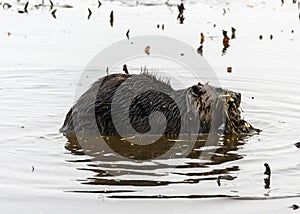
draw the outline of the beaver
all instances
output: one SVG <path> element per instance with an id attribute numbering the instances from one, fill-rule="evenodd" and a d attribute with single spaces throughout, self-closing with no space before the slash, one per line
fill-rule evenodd
<path id="1" fill-rule="evenodd" d="M 122 136 L 122 134 L 148 133 L 161 134 L 168 136 L 176 136 L 182 133 L 187 134 L 219 133 L 224 134 L 246 134 L 256 130 L 254 127 L 242 118 L 240 109 L 241 97 L 240 93 L 202 83 L 198 83 L 187 88 L 174 91 L 169 82 L 154 75 L 147 73 L 140 74 L 114 74 L 108 75 L 97 80 L 77 101 L 68 112 L 60 132 L 66 135 L 75 133 L 90 134 L 95 134 L 99 133 L 103 136 Z M 120 134 L 118 128 L 122 130 Z"/>

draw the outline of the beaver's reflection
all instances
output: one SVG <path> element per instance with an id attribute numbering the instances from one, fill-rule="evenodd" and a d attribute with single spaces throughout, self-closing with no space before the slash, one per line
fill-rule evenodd
<path id="1" fill-rule="evenodd" d="M 100 143 L 99 137 L 92 136 L 86 137 L 81 136 L 69 135 L 65 148 L 75 155 L 87 155 L 88 159 L 84 160 L 88 163 L 86 167 L 79 170 L 84 170 L 91 171 L 95 173 L 94 177 L 88 178 L 82 182 L 85 184 L 100 185 L 155 186 L 165 185 L 179 183 L 197 183 L 203 180 L 217 180 L 218 175 L 238 171 L 239 167 L 234 165 L 227 168 L 218 168 L 214 167 L 224 163 L 237 160 L 243 157 L 236 152 L 245 141 L 246 136 L 229 135 L 220 137 L 216 135 L 212 137 L 208 135 L 198 136 L 196 143 L 189 142 L 188 138 L 179 140 L 163 138 L 159 138 L 161 144 L 147 144 L 147 152 L 140 150 L 135 146 L 136 151 L 128 151 L 128 145 L 124 144 L 124 138 L 107 138 L 105 143 Z M 172 152 L 177 155 L 170 158 L 154 160 L 151 161 L 151 157 L 157 157 L 161 152 L 166 150 L 166 148 L 172 148 Z M 178 176 L 182 175 L 185 179 L 174 181 L 167 178 L 173 174 Z M 168 175 L 164 181 L 153 179 L 153 178 L 164 175 L 164 170 Z M 109 147 L 109 144 L 114 144 L 114 148 L 118 148 L 118 154 Z M 119 154 L 125 155 L 126 159 L 120 161 Z M 175 160 L 182 160 L 179 165 Z M 186 149 L 192 144 L 194 146 L 190 149 Z M 82 146 L 82 142 L 89 142 Z M 80 143 L 77 138 L 81 138 Z M 174 140 L 176 143 L 174 147 Z"/>

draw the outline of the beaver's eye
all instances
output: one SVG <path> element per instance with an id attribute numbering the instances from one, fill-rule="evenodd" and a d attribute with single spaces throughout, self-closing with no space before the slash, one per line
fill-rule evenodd
<path id="1" fill-rule="evenodd" d="M 196 86 L 192 86 L 190 90 L 191 90 L 192 95 L 197 97 L 198 96 L 200 95 L 200 88 Z"/>

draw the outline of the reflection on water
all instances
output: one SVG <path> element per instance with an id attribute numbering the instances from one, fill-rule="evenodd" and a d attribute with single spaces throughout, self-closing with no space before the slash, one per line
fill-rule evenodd
<path id="1" fill-rule="evenodd" d="M 227 180 L 232 180 L 236 177 L 229 176 L 231 179 L 223 175 L 228 175 L 232 172 L 239 171 L 239 166 L 221 167 L 224 163 L 244 158 L 236 152 L 249 136 L 238 136 L 234 135 L 222 136 L 214 136 L 214 145 L 211 143 L 207 144 L 208 135 L 198 136 L 198 140 L 194 143 L 187 140 L 183 140 L 173 149 L 178 157 L 171 159 L 144 160 L 145 154 L 137 148 L 131 159 L 127 157 L 125 161 L 119 161 L 118 154 L 125 154 L 128 152 L 128 147 L 124 145 L 123 141 L 114 137 L 107 138 L 106 144 L 110 145 L 115 144 L 114 146 L 119 148 L 117 155 L 106 145 L 99 145 L 98 149 L 93 148 L 85 152 L 90 154 L 83 161 L 81 157 L 76 160 L 72 160 L 72 162 L 86 162 L 86 167 L 77 168 L 81 170 L 93 172 L 93 176 L 80 181 L 82 184 L 110 186 L 130 186 L 137 187 L 164 186 L 176 184 L 190 184 L 214 180 L 220 182 L 220 178 Z M 81 147 L 75 135 L 68 135 L 68 142 L 64 147 L 74 155 L 78 156 L 82 156 L 86 155 L 84 151 Z M 169 147 L 172 140 L 168 139 L 163 139 L 164 144 L 160 144 L 153 146 L 153 157 L 162 150 Z M 187 156 L 182 152 L 188 144 L 194 144 L 191 152 Z M 98 141 L 99 137 L 86 137 L 83 142 L 90 141 Z M 126 192 L 130 190 L 126 189 L 115 190 L 117 192 Z M 179 164 L 173 159 L 180 160 Z M 219 166 L 213 169 L 211 166 Z M 103 193 L 113 193 L 104 191 Z"/>

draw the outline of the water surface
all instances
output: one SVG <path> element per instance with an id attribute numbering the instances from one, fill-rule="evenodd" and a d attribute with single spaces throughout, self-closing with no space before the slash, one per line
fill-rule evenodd
<path id="1" fill-rule="evenodd" d="M 149 208 L 171 210 L 176 213 L 185 210 L 205 209 L 212 212 L 214 208 L 220 208 L 226 213 L 232 212 L 225 207 L 233 207 L 238 211 L 247 208 L 250 212 L 256 208 L 266 212 L 289 212 L 291 204 L 299 204 L 300 188 L 299 180 L 300 170 L 299 150 L 294 144 L 299 141 L 299 118 L 300 104 L 298 83 L 300 79 L 299 71 L 300 65 L 299 35 L 300 31 L 297 6 L 291 3 L 281 4 L 241 1 L 233 1 L 229 3 L 186 2 L 186 21 L 182 26 L 176 22 L 177 8 L 164 5 L 147 6 L 143 5 L 133 6 L 118 2 L 104 2 L 100 9 L 96 11 L 96 5 L 93 1 L 80 2 L 74 1 L 74 8 L 60 8 L 57 12 L 58 19 L 53 19 L 46 9 L 34 10 L 22 16 L 14 10 L 5 11 L 0 14 L 1 33 L 0 38 L 1 51 L 0 102 L 1 157 L 0 192 L 1 207 L 8 213 L 39 211 L 64 213 L 74 210 L 78 212 L 102 210 L 119 212 L 127 209 L 137 213 L 140 208 L 148 212 Z M 151 161 L 141 166 L 134 162 L 116 162 L 109 159 L 115 154 L 107 154 L 108 160 L 98 161 L 83 153 L 81 149 L 58 132 L 66 114 L 73 102 L 74 91 L 83 68 L 95 54 L 113 43 L 126 38 L 125 33 L 130 27 L 132 36 L 149 34 L 170 36 L 184 41 L 196 49 L 199 45 L 199 36 L 202 31 L 206 36 L 203 55 L 212 66 L 222 86 L 242 93 L 242 106 L 245 119 L 255 126 L 263 130 L 260 134 L 249 137 L 220 137 L 218 148 L 208 148 L 213 152 L 211 161 L 202 161 L 197 154 L 201 151 L 201 147 L 196 148 L 190 156 L 182 160 L 182 164 L 175 168 L 171 160 Z M 231 25 L 237 29 L 237 38 L 233 40 L 226 54 L 222 56 L 222 29 L 230 30 Z M 264 163 L 268 163 L 272 171 L 270 188 L 265 188 L 264 175 Z M 116 12 L 116 22 L 113 29 L 109 26 L 108 16 L 112 9 Z M 87 6 L 94 10 L 91 20 L 87 21 Z M 221 179 L 221 185 L 216 184 L 218 176 L 229 176 L 233 179 Z M 161 64 L 161 68 L 180 74 L 182 71 L 166 67 Z M 157 24 L 165 23 L 165 30 L 157 29 Z M 225 72 L 228 65 L 233 67 L 233 73 Z M 223 16 L 224 6 L 231 9 Z M 270 33 L 275 37 L 270 41 Z M 263 40 L 259 40 L 259 35 L 263 35 Z M 99 77 L 106 75 L 99 72 Z"/>

